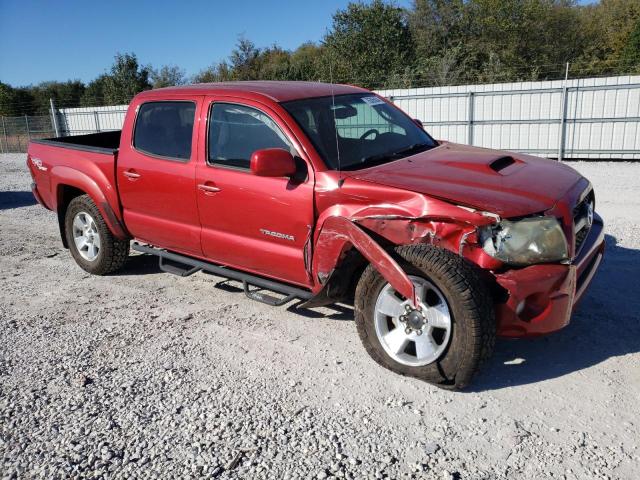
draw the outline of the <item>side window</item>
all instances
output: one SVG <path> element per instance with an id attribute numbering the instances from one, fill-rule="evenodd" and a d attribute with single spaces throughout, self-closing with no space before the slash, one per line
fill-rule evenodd
<path id="1" fill-rule="evenodd" d="M 269 116 L 254 108 L 234 104 L 220 103 L 213 103 L 210 115 L 208 141 L 208 162 L 213 164 L 250 169 L 250 157 L 257 150 L 268 148 L 281 148 L 292 151 L 292 147 L 287 138 L 277 125 Z"/>
<path id="2" fill-rule="evenodd" d="M 192 102 L 165 101 L 167 102 L 150 102 L 142 104 L 139 108 L 135 126 L 133 144 L 136 149 L 145 153 L 185 161 L 189 161 L 191 154 L 192 136 L 196 104 Z"/>

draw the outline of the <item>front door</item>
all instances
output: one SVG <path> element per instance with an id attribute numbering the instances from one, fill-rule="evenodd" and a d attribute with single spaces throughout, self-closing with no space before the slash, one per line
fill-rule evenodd
<path id="1" fill-rule="evenodd" d="M 202 228 L 202 247 L 204 255 L 216 262 L 293 283 L 308 286 L 310 281 L 305 264 L 305 248 L 313 222 L 313 171 L 299 153 L 301 149 L 293 135 L 277 113 L 261 103 L 227 97 L 208 97 L 202 109 L 208 112 L 208 123 L 201 125 L 201 135 L 206 136 L 206 147 L 202 153 L 204 159 L 198 162 L 196 177 L 198 206 Z M 285 148 L 293 153 L 299 164 L 300 173 L 293 178 L 275 178 L 254 176 L 250 170 L 250 159 L 253 152 L 265 148 Z"/>
<path id="2" fill-rule="evenodd" d="M 125 225 L 134 237 L 157 246 L 201 256 L 200 229 L 195 190 L 195 167 L 197 155 L 197 138 L 198 130 L 194 125 L 200 105 L 192 99 L 177 97 L 168 101 L 142 101 L 138 106 L 132 106 L 132 111 L 138 111 L 131 133 L 127 133 L 117 160 L 117 178 Z"/>

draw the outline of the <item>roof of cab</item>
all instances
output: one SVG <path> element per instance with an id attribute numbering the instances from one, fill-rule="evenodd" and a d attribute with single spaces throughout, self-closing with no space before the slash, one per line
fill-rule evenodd
<path id="1" fill-rule="evenodd" d="M 252 94 L 267 97 L 276 102 L 284 102 L 292 100 L 343 94 L 369 92 L 362 88 L 348 85 L 298 81 L 235 81 L 231 82 L 207 83 L 161 88 L 142 92 L 137 96 L 144 97 L 160 97 L 171 94 L 204 95 L 222 94 L 231 95 L 241 95 Z"/>

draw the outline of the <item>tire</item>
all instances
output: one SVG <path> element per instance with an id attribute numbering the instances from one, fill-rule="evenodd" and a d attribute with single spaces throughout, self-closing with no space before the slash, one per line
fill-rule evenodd
<path id="1" fill-rule="evenodd" d="M 65 214 L 65 233 L 71 254 L 78 265 L 84 270 L 95 275 L 105 275 L 118 270 L 126 263 L 129 251 L 129 241 L 116 238 L 109 229 L 95 204 L 88 195 L 82 195 L 74 198 L 70 203 Z M 82 229 L 86 232 L 83 236 L 79 236 Z M 92 242 L 92 247 L 87 247 L 87 242 Z M 81 249 L 79 245 L 84 245 Z"/>
<path id="2" fill-rule="evenodd" d="M 461 389 L 468 385 L 481 366 L 492 354 L 495 342 L 496 326 L 492 297 L 477 268 L 462 258 L 444 249 L 428 245 L 410 245 L 395 248 L 394 255 L 396 260 L 414 282 L 421 284 L 427 313 L 433 308 L 439 320 L 435 323 L 421 321 L 414 323 L 407 322 L 407 311 L 406 303 L 402 305 L 405 320 L 387 315 L 387 293 L 403 300 L 371 264 L 366 268 L 357 285 L 355 299 L 355 318 L 358 334 L 368 353 L 378 364 L 399 374 L 417 378 L 446 389 Z M 405 347 L 391 348 L 404 344 L 389 341 L 391 331 L 397 340 L 405 333 Z M 426 340 L 431 347 L 419 347 Z M 420 350 L 432 354 L 420 356 Z M 442 325 L 443 329 L 435 328 L 435 324 Z"/>

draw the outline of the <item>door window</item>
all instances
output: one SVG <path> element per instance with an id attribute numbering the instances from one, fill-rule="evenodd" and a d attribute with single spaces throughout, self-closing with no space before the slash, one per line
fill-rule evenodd
<path id="1" fill-rule="evenodd" d="M 189 161 L 191 154 L 192 136 L 196 104 L 192 102 L 164 101 L 166 102 L 150 102 L 142 104 L 139 108 L 135 126 L 133 145 L 138 150 L 148 154 L 181 161 Z"/>
<path id="2" fill-rule="evenodd" d="M 269 116 L 257 109 L 241 105 L 224 103 L 215 103 L 212 107 L 210 117 L 208 139 L 208 162 L 212 164 L 236 168 L 249 169 L 251 156 L 255 151 L 267 148 L 283 148 L 294 153 L 292 145 L 279 127 Z"/>

